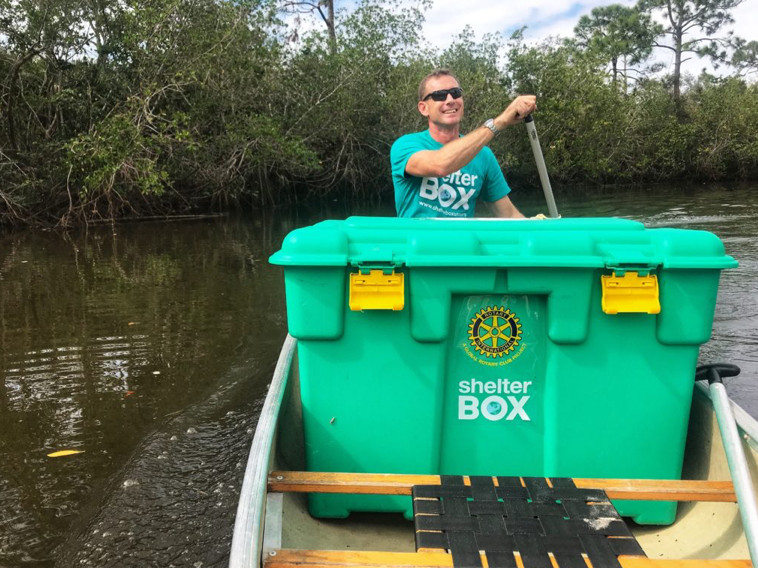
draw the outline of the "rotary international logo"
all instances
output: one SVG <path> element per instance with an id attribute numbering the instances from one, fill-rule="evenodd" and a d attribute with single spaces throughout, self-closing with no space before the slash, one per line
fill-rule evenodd
<path id="1" fill-rule="evenodd" d="M 504 306 L 484 308 L 478 312 L 469 325 L 468 339 L 477 352 L 489 358 L 501 358 L 516 348 L 521 340 L 521 325 L 517 316 Z"/>

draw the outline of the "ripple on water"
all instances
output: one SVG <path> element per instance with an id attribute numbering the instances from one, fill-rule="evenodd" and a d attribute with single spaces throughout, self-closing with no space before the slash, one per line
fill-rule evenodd
<path id="1" fill-rule="evenodd" d="M 283 325 L 260 327 L 256 313 L 282 312 L 282 295 L 276 274 L 255 275 L 246 259 L 250 256 L 265 258 L 274 250 L 273 240 L 264 243 L 248 223 L 124 226 L 116 237 L 108 230 L 95 229 L 82 236 L 24 233 L 12 238 L 6 249 L 35 260 L 33 264 L 7 263 L 0 256 L 0 315 L 0 553 L 0 566 L 50 566 L 58 556 L 58 546 L 66 548 L 74 535 L 97 513 L 120 483 L 134 478 L 143 486 L 154 473 L 146 471 L 142 477 L 122 475 L 132 460 L 139 460 L 142 444 L 179 418 L 185 410 L 208 400 L 233 377 L 229 369 L 248 363 L 246 378 L 254 392 L 245 395 L 261 397 L 263 380 L 249 373 L 262 355 L 266 374 L 284 335 Z M 141 503 L 133 501 L 131 523 L 141 521 L 141 514 L 161 509 L 161 499 L 181 504 L 187 497 L 157 492 Z M 99 566 L 104 558 L 116 566 L 125 564 L 99 544 L 85 560 Z M 212 462 L 214 469 L 235 472 L 240 456 L 221 455 L 231 463 Z M 164 526 L 151 525 L 151 530 L 163 533 L 166 547 L 175 524 L 163 518 Z M 81 449 L 84 454 L 48 459 L 47 454 L 60 449 Z M 225 555 L 226 550 L 209 536 L 203 547 Z M 165 450 L 159 462 L 166 470 L 178 455 Z M 216 531 L 226 534 L 234 520 L 217 518 Z M 183 472 L 188 476 L 205 464 L 192 462 Z M 198 429 L 193 444 L 206 443 L 199 426 L 188 424 Z M 181 538 L 184 549 L 194 551 L 187 534 Z M 236 442 L 245 448 L 250 436 L 239 434 Z M 113 529 L 114 538 L 130 538 Z M 124 490 L 137 491 L 141 486 L 120 487 Z M 224 446 L 219 439 L 212 440 L 215 448 Z M 279 243 L 283 236 L 269 229 Z M 237 435 L 232 429 L 218 436 Z M 128 550 L 118 552 L 128 559 Z M 146 548 L 143 557 L 152 559 Z"/>
<path id="2" fill-rule="evenodd" d="M 123 566 L 150 557 L 153 565 L 168 566 L 189 566 L 200 562 L 206 566 L 221 566 L 225 561 L 231 541 L 232 525 L 244 468 L 231 466 L 244 462 L 250 441 L 249 433 L 256 421 L 262 404 L 262 396 L 251 396 L 250 384 L 240 380 L 207 401 L 187 410 L 160 431 L 150 436 L 140 448 L 138 455 L 120 475 L 118 488 L 111 492 L 87 526 L 65 546 L 64 559 L 71 565 Z M 249 402 L 240 407 L 239 402 L 241 395 Z"/>

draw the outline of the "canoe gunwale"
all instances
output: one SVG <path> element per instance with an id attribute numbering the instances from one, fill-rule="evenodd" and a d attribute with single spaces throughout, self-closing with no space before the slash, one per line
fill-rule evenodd
<path id="1" fill-rule="evenodd" d="M 746 440 L 751 447 L 758 449 L 758 421 L 751 416 L 730 397 L 730 404 L 737 426 L 746 435 Z M 710 400 L 711 398 L 709 389 L 706 381 L 695 381 L 695 388 Z"/>
<path id="2" fill-rule="evenodd" d="M 268 475 L 273 466 L 273 447 L 276 430 L 283 399 L 296 349 L 297 340 L 287 335 L 261 412 L 249 454 L 237 509 L 229 561 L 230 568 L 245 568 L 259 565 L 262 547 Z"/>

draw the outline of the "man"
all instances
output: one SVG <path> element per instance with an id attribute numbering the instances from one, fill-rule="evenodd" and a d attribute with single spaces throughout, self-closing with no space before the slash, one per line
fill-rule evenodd
<path id="1" fill-rule="evenodd" d="M 418 110 L 428 121 L 428 130 L 403 136 L 394 142 L 391 151 L 391 162 L 397 214 L 401 217 L 473 217 L 477 199 L 485 201 L 496 216 L 506 218 L 524 218 L 508 197 L 510 190 L 494 155 L 486 145 L 501 131 L 509 125 L 516 124 L 536 109 L 536 96 L 517 96 L 498 117 L 489 120 L 465 136 L 460 136 L 459 129 L 464 110 L 462 91 L 456 78 L 448 70 L 436 70 L 423 79 L 419 86 Z"/>

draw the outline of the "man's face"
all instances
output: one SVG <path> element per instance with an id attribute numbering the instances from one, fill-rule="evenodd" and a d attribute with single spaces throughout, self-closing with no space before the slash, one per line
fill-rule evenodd
<path id="1" fill-rule="evenodd" d="M 449 93 L 444 101 L 435 101 L 431 98 L 418 102 L 418 108 L 419 112 L 440 128 L 450 128 L 458 125 L 463 117 L 464 107 L 463 96 L 455 99 Z M 451 76 L 432 77 L 426 84 L 425 94 L 433 93 L 431 92 L 459 87 L 458 81 Z"/>

